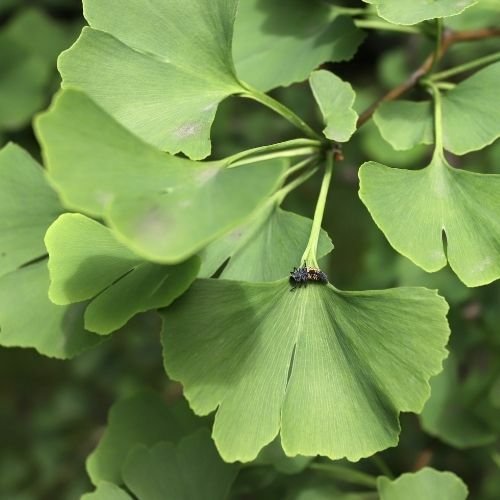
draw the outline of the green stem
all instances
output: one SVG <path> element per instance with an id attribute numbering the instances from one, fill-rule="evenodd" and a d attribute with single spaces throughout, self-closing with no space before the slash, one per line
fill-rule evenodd
<path id="1" fill-rule="evenodd" d="M 392 472 L 387 464 L 380 456 L 376 454 L 371 457 L 371 459 L 373 462 L 384 476 L 386 476 L 390 479 L 394 479 L 394 476 Z"/>
<path id="2" fill-rule="evenodd" d="M 301 170 L 305 167 L 316 161 L 317 161 L 317 155 L 315 155 L 307 158 L 297 163 L 286 170 L 283 175 L 283 180 L 289 177 L 297 172 Z"/>
<path id="3" fill-rule="evenodd" d="M 326 165 L 319 195 L 316 206 L 310 235 L 308 243 L 301 260 L 301 265 L 305 262 L 313 267 L 319 267 L 317 261 L 317 249 L 325 207 L 333 170 L 333 153 L 329 152 L 326 156 Z"/>
<path id="4" fill-rule="evenodd" d="M 368 11 L 364 8 L 351 8 L 333 5 L 331 7 L 332 9 L 336 14 L 343 15 L 355 16 L 360 15 L 366 15 Z"/>
<path id="5" fill-rule="evenodd" d="M 440 72 L 435 73 L 429 78 L 433 81 L 445 79 L 452 76 L 468 71 L 477 67 L 481 66 L 500 60 L 500 51 L 495 53 L 491 54 L 463 64 Z"/>
<path id="6" fill-rule="evenodd" d="M 322 136 L 313 130 L 306 122 L 287 107 L 278 101 L 266 94 L 250 87 L 245 84 L 247 92 L 240 94 L 243 97 L 257 101 L 275 112 L 287 120 L 303 132 L 307 137 L 318 140 L 323 140 Z"/>
<path id="7" fill-rule="evenodd" d="M 440 82 L 435 82 L 436 87 L 441 90 L 450 90 L 456 87 L 456 84 L 451 82 L 446 82 L 438 81 Z"/>
<path id="8" fill-rule="evenodd" d="M 250 149 L 240 152 L 228 157 L 224 160 L 228 166 L 234 166 L 238 161 L 238 164 L 249 163 L 255 161 L 259 161 L 276 157 L 290 157 L 310 154 L 317 152 L 321 145 L 320 141 L 302 138 L 282 142 Z M 251 161 L 240 161 L 246 159 Z"/>
<path id="9" fill-rule="evenodd" d="M 290 182 L 283 187 L 274 194 L 273 198 L 279 206 L 288 194 L 294 190 L 301 185 L 317 172 L 317 167 L 307 171 Z"/>
<path id="10" fill-rule="evenodd" d="M 240 160 L 231 164 L 228 168 L 238 167 L 239 166 L 273 159 L 278 158 L 288 158 L 300 156 L 306 156 L 315 154 L 317 150 L 313 148 L 299 148 L 291 150 L 278 151 L 274 153 L 270 153 L 251 157 Z"/>
<path id="11" fill-rule="evenodd" d="M 435 145 L 431 164 L 439 165 L 446 161 L 444 157 L 443 135 L 442 114 L 442 105 L 440 92 L 435 83 L 428 80 L 423 83 L 432 91 L 434 102 L 434 125 Z"/>
<path id="12" fill-rule="evenodd" d="M 326 473 L 334 478 L 344 482 L 370 488 L 376 489 L 377 485 L 377 478 L 371 475 L 342 465 L 321 463 L 312 463 L 309 467 L 310 469 Z"/>
<path id="13" fill-rule="evenodd" d="M 413 26 L 408 26 L 398 25 L 383 21 L 375 20 L 370 20 L 354 20 L 354 24 L 359 28 L 380 30 L 393 31 L 404 33 L 418 34 L 420 33 L 419 29 Z"/>
<path id="14" fill-rule="evenodd" d="M 428 73 L 433 73 L 441 56 L 441 50 L 443 34 L 443 22 L 442 18 L 436 18 L 436 32 L 435 45 L 434 54 L 431 67 Z"/>

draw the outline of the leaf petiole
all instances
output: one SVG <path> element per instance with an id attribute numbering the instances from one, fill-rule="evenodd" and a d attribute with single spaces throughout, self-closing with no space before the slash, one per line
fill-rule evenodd
<path id="1" fill-rule="evenodd" d="M 317 172 L 318 168 L 316 166 L 315 168 L 308 170 L 287 184 L 279 190 L 273 195 L 273 198 L 279 206 L 281 204 L 287 195 L 305 182 Z"/>
<path id="2" fill-rule="evenodd" d="M 456 84 L 451 82 L 440 81 L 436 81 L 438 82 L 435 82 L 436 87 L 441 90 L 451 90 L 456 87 Z"/>
<path id="3" fill-rule="evenodd" d="M 446 163 L 446 160 L 444 156 L 443 135 L 442 112 L 441 94 L 436 84 L 429 80 L 424 80 L 424 85 L 430 89 L 432 93 L 434 101 L 434 129 L 435 143 L 433 155 L 431 162 L 431 165 L 437 165 Z"/>
<path id="4" fill-rule="evenodd" d="M 303 132 L 307 137 L 318 140 L 323 140 L 322 136 L 315 131 L 301 118 L 291 110 L 280 102 L 265 93 L 251 87 L 244 83 L 244 85 L 248 92 L 241 93 L 240 96 L 254 100 L 262 104 L 277 113 Z"/>
<path id="5" fill-rule="evenodd" d="M 489 64 L 500 60 L 500 51 L 495 53 L 494 53 L 463 64 L 440 72 L 434 73 L 429 79 L 433 81 L 442 80 L 470 70 L 475 68 Z"/>
<path id="6" fill-rule="evenodd" d="M 283 179 L 285 179 L 289 177 L 314 162 L 318 159 L 317 155 L 313 155 L 297 163 L 286 170 L 283 175 Z"/>
<path id="7" fill-rule="evenodd" d="M 313 463 L 308 467 L 310 469 L 326 473 L 331 476 L 340 481 L 370 488 L 376 489 L 377 485 L 377 478 L 369 474 L 341 465 L 325 463 Z"/>
<path id="8" fill-rule="evenodd" d="M 258 147 L 240 152 L 228 157 L 224 160 L 227 164 L 228 168 L 234 167 L 245 164 L 281 157 L 291 157 L 311 155 L 317 153 L 322 144 L 320 141 L 304 138 L 300 138 L 269 145 Z"/>
<path id="9" fill-rule="evenodd" d="M 354 22 L 355 26 L 359 28 L 366 29 L 382 30 L 399 32 L 403 33 L 418 34 L 421 32 L 418 28 L 411 26 L 406 26 L 393 24 L 385 21 L 375 19 L 375 20 L 368 19 L 364 20 L 360 20 L 356 19 Z"/>
<path id="10" fill-rule="evenodd" d="M 326 161 L 325 170 L 315 211 L 310 235 L 308 243 L 301 260 L 301 263 L 305 262 L 313 267 L 319 267 L 317 261 L 317 252 L 318 244 L 325 207 L 333 170 L 333 152 L 328 152 L 326 156 Z"/>
<path id="11" fill-rule="evenodd" d="M 443 28 L 443 22 L 442 18 L 438 18 L 434 21 L 436 21 L 436 26 L 435 47 L 431 66 L 428 73 L 433 73 L 442 55 L 442 50 Z"/>

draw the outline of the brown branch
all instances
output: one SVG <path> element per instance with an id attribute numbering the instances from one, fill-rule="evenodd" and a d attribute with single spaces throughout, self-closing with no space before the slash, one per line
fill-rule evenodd
<path id="1" fill-rule="evenodd" d="M 421 78 L 427 74 L 432 67 L 435 55 L 432 52 L 425 60 L 418 69 L 411 74 L 406 81 L 394 88 L 370 105 L 359 117 L 357 124 L 358 129 L 368 121 L 369 121 L 380 104 L 387 101 L 395 100 L 414 87 Z M 450 30 L 445 31 L 438 56 L 440 59 L 452 45 L 456 43 L 481 40 L 487 38 L 500 37 L 500 29 L 496 28 L 485 28 L 475 30 L 455 32 Z"/>

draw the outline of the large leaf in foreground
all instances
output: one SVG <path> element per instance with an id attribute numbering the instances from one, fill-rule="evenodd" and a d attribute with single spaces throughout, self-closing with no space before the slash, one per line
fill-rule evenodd
<path id="1" fill-rule="evenodd" d="M 144 391 L 114 404 L 109 413 L 108 426 L 97 447 L 87 459 L 87 471 L 93 483 L 97 484 L 101 481 L 107 481 L 119 484 L 123 483 L 121 471 L 129 452 L 138 445 L 152 446 L 160 441 L 169 441 L 175 443 L 198 427 L 201 421 L 195 417 L 183 401 L 169 407 L 159 396 L 152 392 Z"/>
<path id="2" fill-rule="evenodd" d="M 149 260 L 167 264 L 179 263 L 196 253 L 210 242 L 238 225 L 267 199 L 280 183 L 285 164 L 284 160 L 276 159 L 229 168 L 226 161 L 200 163 L 166 154 L 143 142 L 121 126 L 86 96 L 78 91 L 68 90 L 59 94 L 50 110 L 37 120 L 36 128 L 42 144 L 49 174 L 68 207 L 104 218 L 122 243 Z"/>
<path id="3" fill-rule="evenodd" d="M 338 15 L 334 8 L 319 0 L 286 0 L 240 0 L 236 19 L 234 37 L 234 57 L 238 76 L 244 81 L 264 91 L 307 79 L 312 70 L 327 61 L 336 62 L 351 59 L 364 38 L 363 33 L 357 29 L 350 18 Z"/>
<path id="4" fill-rule="evenodd" d="M 211 277 L 226 260 L 230 259 L 221 274 L 221 278 L 249 281 L 274 281 L 287 276 L 294 266 L 298 266 L 309 236 L 312 224 L 312 220 L 294 213 L 282 210 L 275 202 L 271 207 L 267 207 L 249 221 L 208 245 L 201 254 L 202 264 L 199 277 Z M 322 257 L 332 251 L 333 245 L 326 232 L 322 229 L 318 247 L 318 257 Z"/>
<path id="5" fill-rule="evenodd" d="M 375 221 L 395 249 L 428 272 L 438 271 L 448 262 L 461 281 L 470 286 L 477 286 L 489 283 L 500 277 L 500 175 L 488 175 L 468 172 L 452 168 L 443 159 L 436 159 L 426 168 L 416 171 L 391 168 L 375 162 L 366 162 L 360 169 L 360 196 Z M 446 236 L 446 254 L 444 249 L 443 232 Z"/>
<path id="6" fill-rule="evenodd" d="M 50 357 L 66 359 L 74 356 L 102 341 L 100 337 L 84 330 L 83 313 L 84 305 L 76 304 L 69 306 L 59 306 L 52 303 L 47 296 L 47 292 L 49 285 L 49 276 L 46 260 L 25 267 L 0 277 L 0 346 L 34 348 L 40 353 Z"/>
<path id="7" fill-rule="evenodd" d="M 92 299 L 85 312 L 85 326 L 88 330 L 102 334 L 107 334 L 118 329 L 136 314 L 150 310 L 167 306 L 188 288 L 197 275 L 199 263 L 196 257 L 176 266 L 166 266 L 143 261 L 115 239 L 109 229 L 95 221 L 79 214 L 63 214 L 49 229 L 45 239 L 49 256 L 49 269 L 51 277 L 49 296 L 55 304 L 66 304 Z"/>
<path id="8" fill-rule="evenodd" d="M 416 24 L 429 19 L 440 18 L 452 16 L 459 14 L 469 7 L 477 3 L 477 0 L 441 0 L 437 1 L 421 0 L 362 0 L 368 3 L 376 5 L 377 11 L 380 16 L 390 22 L 397 24 L 409 25 Z"/>
<path id="9" fill-rule="evenodd" d="M 425 500 L 433 499 L 446 500 L 465 500 L 469 494 L 466 486 L 460 478 L 451 472 L 444 472 L 429 468 L 424 468 L 415 473 L 407 473 L 392 481 L 385 477 L 380 477 L 377 484 L 381 500 Z"/>
<path id="10" fill-rule="evenodd" d="M 46 252 L 43 239 L 46 230 L 63 210 L 54 191 L 49 185 L 41 166 L 19 147 L 13 144 L 9 144 L 0 151 L 0 276 L 14 270 L 23 264 L 43 256 Z"/>
<path id="11" fill-rule="evenodd" d="M 355 98 L 355 94 L 350 84 L 342 80 L 331 72 L 324 70 L 319 70 L 312 73 L 310 77 L 310 85 L 317 103 L 321 111 L 326 128 L 323 131 L 324 135 L 329 139 L 340 142 L 347 142 L 356 129 L 358 115 L 352 108 Z"/>
<path id="12" fill-rule="evenodd" d="M 446 319 L 447 303 L 434 292 L 419 287 L 363 292 L 341 292 L 331 286 L 313 285 L 290 292 L 288 280 L 266 283 L 252 283 L 202 279 L 196 281 L 189 291 L 163 312 L 164 328 L 163 338 L 165 367 L 169 376 L 183 384 L 186 396 L 194 412 L 204 415 L 218 409 L 212 434 L 223 458 L 228 461 L 249 461 L 254 459 L 261 448 L 281 433 L 282 446 L 287 455 L 325 455 L 335 459 L 343 457 L 356 460 L 396 444 L 399 432 L 398 414 L 402 411 L 420 411 L 429 395 L 428 378 L 440 371 L 449 331 Z"/>
<path id="13" fill-rule="evenodd" d="M 500 107 L 492 105 L 498 97 L 498 82 L 500 78 L 500 63 L 495 63 L 479 71 L 442 95 L 443 133 L 444 148 L 458 155 L 481 149 L 500 137 Z M 433 142 L 434 134 L 433 112 L 431 102 L 396 101 L 383 103 L 374 114 L 374 120 L 384 138 L 397 150 L 408 149 L 420 143 L 429 144 Z"/>
<path id="14" fill-rule="evenodd" d="M 84 15 L 92 28 L 85 28 L 76 44 L 60 57 L 59 66 L 63 79 L 63 86 L 82 89 L 120 122 L 144 140 L 172 153 L 183 152 L 196 160 L 210 154 L 210 129 L 219 103 L 227 96 L 244 90 L 234 74 L 231 51 L 233 25 L 237 2 L 233 0 L 213 0 L 209 2 L 197 0 L 118 0 L 84 0 Z"/>
<path id="15" fill-rule="evenodd" d="M 231 484 L 234 480 L 238 470 L 237 466 L 223 462 L 216 450 L 208 430 L 202 430 L 184 438 L 175 447 L 172 443 L 162 442 L 148 449 L 146 446 L 139 446 L 133 449 L 129 454 L 123 469 L 123 476 L 126 485 L 140 500 L 222 500 L 227 498 Z"/>

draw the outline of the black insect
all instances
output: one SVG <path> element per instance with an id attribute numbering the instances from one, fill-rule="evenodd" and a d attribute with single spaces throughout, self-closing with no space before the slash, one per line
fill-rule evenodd
<path id="1" fill-rule="evenodd" d="M 290 272 L 290 277 L 289 279 L 292 286 L 291 292 L 298 287 L 307 286 L 308 278 L 308 270 L 305 261 L 303 267 L 298 268 L 294 267 L 293 271 Z"/>
<path id="2" fill-rule="evenodd" d="M 308 268 L 305 262 L 304 262 L 303 266 L 299 268 L 294 267 L 293 271 L 290 272 L 290 277 L 289 279 L 292 286 L 291 291 L 292 291 L 303 286 L 307 286 L 308 282 L 324 283 L 322 284 L 328 283 L 328 279 L 326 273 L 325 273 L 319 269 L 312 268 Z"/>
<path id="3" fill-rule="evenodd" d="M 319 269 L 312 268 L 308 268 L 308 280 L 325 284 L 328 283 L 328 278 L 326 274 L 327 273 L 325 273 Z"/>

